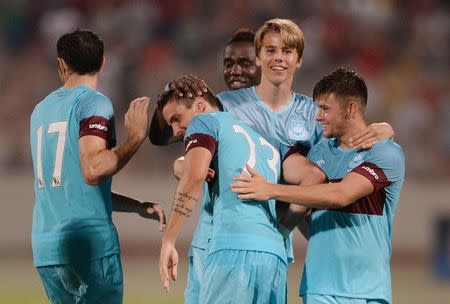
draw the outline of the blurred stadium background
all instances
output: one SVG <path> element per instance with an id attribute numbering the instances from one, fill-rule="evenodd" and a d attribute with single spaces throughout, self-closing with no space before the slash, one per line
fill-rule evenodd
<path id="1" fill-rule="evenodd" d="M 12 1 L 0 0 L 0 146 L 0 164 L 2 207 L 0 218 L 0 303 L 48 303 L 31 261 L 30 234 L 33 203 L 32 165 L 29 150 L 28 120 L 34 105 L 60 84 L 56 67 L 56 41 L 60 34 L 80 26 L 97 31 L 105 41 L 107 62 L 100 80 L 100 90 L 112 99 L 115 109 L 119 141 L 123 138 L 122 118 L 129 101 L 137 96 L 150 96 L 154 100 L 168 81 L 182 74 L 192 73 L 206 80 L 215 92 L 225 89 L 222 76 L 222 51 L 225 43 L 239 27 L 245 26 L 255 30 L 267 19 L 275 17 L 291 18 L 303 29 L 306 41 L 303 64 L 294 81 L 294 90 L 311 96 L 313 84 L 324 74 L 341 65 L 349 65 L 364 76 L 369 86 L 368 121 L 388 121 L 396 130 L 396 139 L 405 149 L 407 164 L 407 177 L 394 225 L 392 262 L 394 303 L 450 303 L 450 88 L 449 59 L 450 33 L 449 2 L 444 0 L 317 0 L 301 1 L 293 0 L 207 1 L 165 0 L 143 1 L 105 0 L 92 1 L 74 0 Z M 125 303 L 181 303 L 186 271 L 183 264 L 179 280 L 170 295 L 165 295 L 160 285 L 157 264 L 161 236 L 154 222 L 149 223 L 133 215 L 114 215 L 121 240 L 125 280 Z M 181 145 L 161 148 L 146 142 L 133 160 L 115 177 L 113 190 L 145 200 L 160 201 L 168 213 L 176 183 L 171 174 L 171 162 L 182 152 Z M 306 242 L 296 235 L 296 261 L 290 270 L 289 303 L 300 303 L 297 294 Z M 194 216 L 179 240 L 181 259 L 186 261 L 186 252 L 196 220 Z"/>

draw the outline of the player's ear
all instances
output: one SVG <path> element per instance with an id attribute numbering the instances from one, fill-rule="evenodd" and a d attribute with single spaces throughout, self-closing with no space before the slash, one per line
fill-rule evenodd
<path id="1" fill-rule="evenodd" d="M 347 117 L 351 119 L 355 117 L 355 115 L 358 111 L 358 102 L 354 100 L 350 100 L 347 105 Z"/>
<path id="2" fill-rule="evenodd" d="M 261 61 L 258 54 L 257 54 L 255 59 L 255 63 L 257 67 L 261 67 Z"/>
<path id="3" fill-rule="evenodd" d="M 100 67 L 98 72 L 100 73 L 102 70 L 105 64 L 106 60 L 105 56 L 103 56 L 102 63 Z"/>
<path id="4" fill-rule="evenodd" d="M 201 96 L 197 96 L 194 100 L 193 105 L 198 113 L 204 113 L 206 110 L 206 102 Z"/>
<path id="5" fill-rule="evenodd" d="M 298 60 L 297 64 L 296 65 L 297 69 L 301 67 L 303 61 L 303 57 L 300 57 Z"/>
<path id="6" fill-rule="evenodd" d="M 69 69 L 68 66 L 64 60 L 64 59 L 57 57 L 58 71 L 60 78 L 63 83 L 65 82 L 65 76 Z"/>
<path id="7" fill-rule="evenodd" d="M 59 67 L 60 72 L 64 72 L 67 71 L 67 65 L 64 60 L 64 59 L 57 57 L 58 69 Z"/>

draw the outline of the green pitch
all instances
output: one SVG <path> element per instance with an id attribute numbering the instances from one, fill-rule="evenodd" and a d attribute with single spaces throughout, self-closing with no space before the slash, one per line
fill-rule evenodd
<path id="1" fill-rule="evenodd" d="M 49 303 L 42 290 L 12 290 L 8 291 L 2 291 L 0 295 L 0 303 L 17 304 L 32 304 Z M 166 304 L 183 303 L 183 298 L 178 296 L 148 297 L 130 295 L 125 297 L 124 303 L 129 304 Z"/>
<path id="2" fill-rule="evenodd" d="M 172 290 L 169 294 L 165 294 L 160 283 L 157 261 L 150 259 L 123 257 L 124 279 L 124 304 L 172 304 L 183 303 L 183 293 L 185 286 L 187 269 L 185 264 L 180 265 L 178 282 L 171 286 Z M 450 282 L 440 282 L 433 280 L 426 265 L 393 265 L 392 270 L 393 292 L 394 299 L 393 303 L 400 304 L 443 303 L 450 303 Z M 32 266 L 31 259 L 0 259 L 0 303 L 17 304 L 35 304 L 48 303 L 37 273 Z M 302 265 L 298 262 L 290 266 L 288 303 L 301 303 L 297 295 Z"/>

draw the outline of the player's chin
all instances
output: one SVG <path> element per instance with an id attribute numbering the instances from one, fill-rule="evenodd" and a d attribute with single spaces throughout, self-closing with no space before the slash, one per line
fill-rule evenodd
<path id="1" fill-rule="evenodd" d="M 275 86 L 277 86 L 277 87 L 285 83 L 288 78 L 283 75 L 270 75 L 273 77 L 270 77 L 269 81 Z"/>
<path id="2" fill-rule="evenodd" d="M 327 138 L 331 138 L 336 136 L 331 132 L 327 130 L 324 129 L 323 132 L 323 136 Z"/>
<path id="3" fill-rule="evenodd" d="M 232 90 L 235 90 L 244 88 L 248 87 L 248 82 L 234 81 L 230 83 L 229 86 Z"/>

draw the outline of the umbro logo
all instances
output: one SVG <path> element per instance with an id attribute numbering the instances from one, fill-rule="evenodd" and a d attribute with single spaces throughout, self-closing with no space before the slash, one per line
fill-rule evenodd
<path id="1" fill-rule="evenodd" d="M 369 173 L 377 180 L 379 179 L 379 177 L 374 170 L 366 166 L 362 166 L 362 169 L 366 170 Z"/>
<path id="2" fill-rule="evenodd" d="M 191 144 L 194 144 L 198 142 L 197 139 L 192 139 L 194 140 L 190 140 L 186 146 L 186 150 L 188 150 Z"/>
<path id="3" fill-rule="evenodd" d="M 94 128 L 97 129 L 104 131 L 107 131 L 108 129 L 107 127 L 102 125 L 98 123 L 96 124 L 89 124 L 89 128 L 92 129 Z"/>

